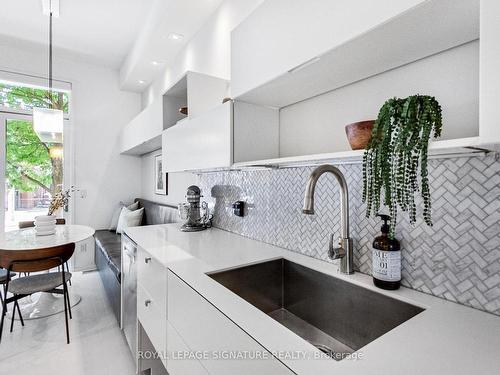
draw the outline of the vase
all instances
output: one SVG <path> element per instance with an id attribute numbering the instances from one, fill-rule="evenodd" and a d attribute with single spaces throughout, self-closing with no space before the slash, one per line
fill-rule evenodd
<path id="1" fill-rule="evenodd" d="M 35 232 L 37 236 L 51 235 L 55 233 L 56 225 L 56 216 L 54 215 L 39 215 L 41 216 L 36 216 L 34 221 L 35 227 Z"/>
<path id="2" fill-rule="evenodd" d="M 372 131 L 375 121 L 373 120 L 369 120 L 367 121 L 362 121 L 353 123 L 345 126 L 346 134 L 352 150 L 366 149 L 371 138 Z"/>

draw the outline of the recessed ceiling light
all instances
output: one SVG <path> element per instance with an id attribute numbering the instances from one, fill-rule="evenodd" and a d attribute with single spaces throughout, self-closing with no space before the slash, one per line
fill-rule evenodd
<path id="1" fill-rule="evenodd" d="M 177 33 L 170 33 L 168 36 L 169 39 L 174 40 L 180 40 L 185 37 L 184 36 L 184 35 Z"/>
<path id="2" fill-rule="evenodd" d="M 143 84 L 146 82 L 143 80 L 139 80 L 138 82 L 139 84 Z"/>
<path id="3" fill-rule="evenodd" d="M 161 64 L 161 62 L 159 61 L 152 61 L 151 64 L 155 66 L 157 66 Z"/>

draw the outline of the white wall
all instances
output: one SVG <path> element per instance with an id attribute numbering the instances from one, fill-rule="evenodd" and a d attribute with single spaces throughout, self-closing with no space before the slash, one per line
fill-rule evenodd
<path id="1" fill-rule="evenodd" d="M 329 152 L 333 150 L 350 150 L 344 128 L 348 124 L 357 121 L 375 119 L 380 108 L 387 99 L 395 96 L 402 97 L 418 94 L 435 96 L 443 108 L 443 127 L 442 140 L 478 136 L 479 110 L 479 41 L 474 41 L 401 67 L 284 108 L 280 112 L 280 153 L 282 157 Z"/>
<path id="2" fill-rule="evenodd" d="M 226 0 L 218 9 L 209 20 L 188 43 L 175 59 L 165 70 L 150 86 L 144 93 L 144 97 L 143 104 L 147 105 L 153 101 L 155 97 L 159 96 L 174 83 L 178 81 L 187 70 L 203 73 L 217 77 L 230 80 L 230 32 L 249 15 L 264 0 Z"/>
<path id="3" fill-rule="evenodd" d="M 139 158 L 119 154 L 119 137 L 122 129 L 140 110 L 141 97 L 137 94 L 124 92 L 119 89 L 118 71 L 70 59 L 63 59 L 54 55 L 54 78 L 72 82 L 72 106 L 71 121 L 73 145 L 74 171 L 74 185 L 87 191 L 87 198 L 75 198 L 74 207 L 74 222 L 80 224 L 88 224 L 98 229 L 107 227 L 114 207 L 121 200 L 129 200 L 140 195 L 141 189 L 140 175 L 141 162 Z M 14 47 L 9 43 L 0 45 L 0 69 L 15 72 L 43 76 L 47 75 L 47 56 L 46 49 L 29 43 L 18 42 Z"/>
<path id="4" fill-rule="evenodd" d="M 194 71 L 230 80 L 230 32 L 249 15 L 264 0 L 226 0 L 179 54 L 174 61 L 151 85 L 143 94 L 142 103 L 146 106 L 173 84 L 188 70 Z M 142 157 L 142 198 L 169 204 L 176 204 L 185 200 L 185 193 L 188 186 L 196 183 L 197 179 L 195 175 L 186 173 L 175 173 L 169 174 L 169 196 L 162 196 L 154 194 L 153 178 L 154 170 L 153 157 L 161 151 L 157 151 Z"/>
<path id="5" fill-rule="evenodd" d="M 176 205 L 181 202 L 185 202 L 185 195 L 188 186 L 197 184 L 197 177 L 195 174 L 187 173 L 168 173 L 168 195 L 157 195 L 154 190 L 155 185 L 154 174 L 154 159 L 155 155 L 161 154 L 161 150 L 158 150 L 145 155 L 141 158 L 142 164 L 142 171 L 141 175 L 142 185 L 142 190 L 141 197 L 145 199 L 165 204 Z"/>

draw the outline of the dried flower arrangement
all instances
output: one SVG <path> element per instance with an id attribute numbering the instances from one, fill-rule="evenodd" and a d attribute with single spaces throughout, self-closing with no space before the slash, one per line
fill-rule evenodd
<path id="1" fill-rule="evenodd" d="M 54 214 L 59 208 L 63 207 L 67 208 L 69 202 L 69 198 L 72 196 L 69 194 L 77 190 L 74 188 L 76 187 L 72 186 L 70 188 L 64 191 L 59 191 L 52 199 L 49 207 L 48 214 L 49 216 Z"/>

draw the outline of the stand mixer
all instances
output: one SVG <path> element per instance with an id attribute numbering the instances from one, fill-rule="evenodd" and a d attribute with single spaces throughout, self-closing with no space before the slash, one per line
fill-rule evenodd
<path id="1" fill-rule="evenodd" d="M 200 187 L 193 185 L 188 187 L 186 195 L 187 203 L 182 203 L 178 205 L 180 218 L 187 221 L 181 226 L 180 231 L 189 232 L 201 231 L 211 227 L 212 216 L 209 214 L 208 203 L 199 201 L 202 197 Z"/>

